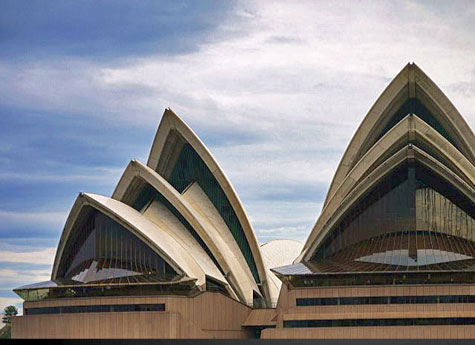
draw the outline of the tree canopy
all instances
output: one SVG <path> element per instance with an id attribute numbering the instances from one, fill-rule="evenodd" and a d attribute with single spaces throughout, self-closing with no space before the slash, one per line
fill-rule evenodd
<path id="1" fill-rule="evenodd" d="M 11 322 L 11 317 L 17 315 L 18 313 L 18 311 L 16 307 L 14 306 L 6 306 L 4 310 L 2 321 L 5 324 L 10 324 Z"/>

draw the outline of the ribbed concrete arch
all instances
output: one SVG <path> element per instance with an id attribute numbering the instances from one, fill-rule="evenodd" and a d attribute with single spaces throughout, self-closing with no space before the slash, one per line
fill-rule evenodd
<path id="1" fill-rule="evenodd" d="M 56 279 L 64 250 L 75 224 L 83 210 L 88 206 L 93 208 L 112 219 L 131 232 L 152 249 L 170 265 L 175 271 L 188 277 L 197 279 L 196 284 L 202 287 L 205 283 L 205 273 L 191 255 L 187 252 L 183 246 L 167 233 L 147 219 L 134 209 L 119 201 L 103 196 L 87 193 L 81 193 L 76 200 L 68 218 L 62 234 L 54 262 L 52 274 L 52 279 Z"/>
<path id="2" fill-rule="evenodd" d="M 233 290 L 231 294 L 237 296 L 242 301 L 248 304 L 253 304 L 253 291 L 260 292 L 245 261 L 242 257 L 235 255 L 236 249 L 233 248 L 232 244 L 225 240 L 226 237 L 204 219 L 189 203 L 183 196 L 179 193 L 161 176 L 149 167 L 137 161 L 131 161 L 121 178 L 112 196 L 114 199 L 127 201 L 127 195 L 133 185 L 134 178 L 140 177 L 162 195 L 167 201 L 171 203 L 193 228 L 204 242 L 216 259 L 218 263 L 225 272 L 225 278 Z"/>
<path id="3" fill-rule="evenodd" d="M 466 157 L 462 154 L 445 138 L 438 132 L 414 114 L 408 115 L 382 137 L 357 163 L 349 172 L 333 195 L 323 208 L 320 217 L 323 220 L 328 218 L 338 207 L 352 189 L 373 170 L 389 157 L 393 153 L 409 143 L 423 144 L 430 148 L 446 161 L 450 163 L 449 169 L 472 188 L 475 188 L 475 168 Z M 305 250 L 311 245 L 317 235 L 315 226 L 308 237 L 304 247 Z"/>
<path id="4" fill-rule="evenodd" d="M 270 271 L 273 268 L 284 266 L 292 264 L 293 260 L 299 255 L 302 249 L 302 243 L 296 240 L 282 239 L 275 239 L 260 245 L 262 254 L 266 265 L 269 269 L 272 280 L 272 284 L 274 284 L 276 289 L 281 290 L 282 282 L 274 273 Z M 274 304 L 278 303 L 276 299 L 273 303 Z"/>
<path id="5" fill-rule="evenodd" d="M 160 226 L 184 246 L 202 267 L 206 275 L 227 285 L 226 279 L 212 260 L 186 227 L 174 215 L 165 205 L 161 207 L 153 205 L 149 205 L 144 216 Z M 125 171 L 120 180 L 112 197 L 113 198 L 131 206 L 133 201 L 129 197 L 133 197 L 134 183 L 134 179 L 138 179 L 143 181 L 154 188 L 154 177 L 159 176 L 146 166 L 136 161 L 131 161 Z"/>
<path id="6" fill-rule="evenodd" d="M 187 124 L 177 115 L 171 109 L 166 109 L 164 113 L 154 140 L 147 164 L 151 168 L 167 179 L 168 179 L 182 148 L 185 144 L 189 144 L 196 152 L 212 174 L 217 183 L 223 191 L 237 218 L 244 233 L 245 238 L 249 246 L 259 279 L 255 281 L 261 286 L 261 290 L 266 300 L 277 299 L 278 291 L 269 285 L 267 273 L 259 248 L 255 233 L 249 220 L 242 204 L 234 188 L 217 162 L 203 143 Z"/>
<path id="7" fill-rule="evenodd" d="M 352 188 L 355 185 L 378 165 L 385 160 L 393 153 L 409 143 L 413 144 L 424 150 L 422 147 L 426 147 L 437 154 L 440 159 L 455 173 L 471 187 L 475 189 L 475 166 L 446 139 L 438 132 L 417 116 L 413 114 L 409 114 L 388 132 L 375 144 L 371 148 L 357 163 L 350 171 L 341 184 L 324 209 L 329 208 L 332 204 L 340 202 Z"/>
<path id="8" fill-rule="evenodd" d="M 422 100 L 426 106 L 431 108 L 433 107 L 441 112 L 439 116 L 438 120 L 448 125 L 454 134 L 454 139 L 460 142 L 460 150 L 474 166 L 475 164 L 475 135 L 464 119 L 452 103 L 436 84 L 415 64 L 412 64 L 414 71 L 414 82 L 416 89 L 416 96 Z"/>
<path id="9" fill-rule="evenodd" d="M 449 169 L 439 161 L 426 152 L 411 144 L 410 143 L 390 157 L 362 179 L 347 193 L 343 200 L 335 204 L 335 209 L 323 211 L 312 230 L 302 252 L 294 263 L 310 260 L 328 233 L 341 218 L 349 208 L 353 205 L 368 191 L 382 179 L 406 161 L 417 161 L 435 173 L 441 178 L 448 182 L 461 193 L 465 195 L 470 200 L 475 201 L 475 189 L 470 186 L 454 172 Z"/>
<path id="10" fill-rule="evenodd" d="M 390 83 L 372 107 L 363 120 L 353 137 L 342 158 L 331 183 L 324 205 L 330 200 L 348 173 L 371 147 L 383 133 L 393 114 L 409 99 L 417 99 L 428 109 L 438 122 L 450 136 L 460 151 L 471 163 L 475 165 L 475 136 L 463 118 L 453 105 L 432 80 L 418 67 L 414 64 L 407 64 Z"/>

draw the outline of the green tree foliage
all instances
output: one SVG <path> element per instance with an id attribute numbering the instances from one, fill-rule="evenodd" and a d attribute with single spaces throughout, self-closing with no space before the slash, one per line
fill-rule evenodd
<path id="1" fill-rule="evenodd" d="M 11 322 L 11 317 L 17 315 L 18 313 L 18 311 L 16 307 L 14 306 L 6 306 L 4 310 L 2 321 L 5 324 L 10 324 Z"/>

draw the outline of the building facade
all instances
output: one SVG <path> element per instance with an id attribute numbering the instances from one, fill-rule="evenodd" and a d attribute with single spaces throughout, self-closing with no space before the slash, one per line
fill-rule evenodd
<path id="1" fill-rule="evenodd" d="M 134 160 L 127 166 L 111 198 L 83 192 L 78 197 L 67 220 L 59 243 L 50 281 L 21 287 L 14 291 L 24 299 L 24 315 L 13 318 L 12 337 L 61 338 L 303 338 L 439 337 L 460 338 L 475 337 L 475 137 L 463 118 L 436 85 L 414 64 L 408 64 L 389 85 L 368 113 L 350 143 L 333 178 L 321 213 L 304 246 L 289 240 L 275 241 L 259 246 L 250 222 L 234 189 L 217 162 L 193 131 L 171 110 L 165 110 L 146 165 Z"/>
<path id="2" fill-rule="evenodd" d="M 441 338 L 475 338 L 475 138 L 471 130 L 455 108 L 434 83 L 414 64 L 408 64 L 389 85 L 368 113 L 350 143 L 333 178 L 321 214 L 311 232 L 300 255 L 292 265 L 275 268 L 274 271 L 284 283 L 279 297 L 276 328 L 263 330 L 263 337 L 362 338 Z"/>

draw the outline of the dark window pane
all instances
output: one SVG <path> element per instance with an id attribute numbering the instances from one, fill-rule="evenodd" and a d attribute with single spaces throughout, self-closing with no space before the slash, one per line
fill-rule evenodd
<path id="1" fill-rule="evenodd" d="M 65 248 L 65 255 L 60 264 L 58 277 L 86 283 L 126 277 L 145 277 L 147 281 L 153 280 L 160 281 L 167 281 L 178 275 L 159 255 L 146 245 L 136 236 L 116 222 L 98 211 L 90 210 L 89 217 L 82 223 L 77 224 L 83 228 L 75 229 Z M 143 259 L 147 256 L 154 259 L 155 265 L 151 266 Z"/>
<path id="2" fill-rule="evenodd" d="M 475 325 L 475 318 L 416 318 L 414 319 L 353 319 L 331 320 L 292 320 L 284 321 L 284 328 L 293 328 L 316 327 L 354 327 L 377 326 L 399 326 L 422 325 Z"/>
<path id="3" fill-rule="evenodd" d="M 165 304 L 134 304 L 130 305 L 101 305 L 79 306 L 48 307 L 38 308 L 29 308 L 25 309 L 25 315 L 51 314 L 68 313 L 87 313 L 110 312 L 120 312 L 143 311 L 165 311 Z"/>

